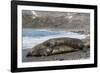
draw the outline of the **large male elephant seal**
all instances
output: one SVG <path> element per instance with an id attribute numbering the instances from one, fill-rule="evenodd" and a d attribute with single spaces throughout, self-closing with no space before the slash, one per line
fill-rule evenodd
<path id="1" fill-rule="evenodd" d="M 65 37 L 67 38 L 63 37 L 65 38 L 56 38 L 50 39 L 42 43 L 37 45 L 31 49 L 31 51 L 26 55 L 29 56 L 46 56 L 50 55 L 64 52 L 68 52 L 78 50 L 82 50 L 84 46 L 83 42 L 79 39 L 73 38 L 69 38 Z"/>

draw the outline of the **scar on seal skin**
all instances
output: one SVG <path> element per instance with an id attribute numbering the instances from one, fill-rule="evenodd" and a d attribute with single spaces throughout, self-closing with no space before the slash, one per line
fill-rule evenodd
<path id="1" fill-rule="evenodd" d="M 42 43 L 37 45 L 31 49 L 31 50 L 27 55 L 27 57 L 32 56 L 46 56 L 56 54 L 65 52 L 69 52 L 77 50 L 82 50 L 84 46 L 84 44 L 80 39 L 72 38 L 67 38 L 63 37 L 65 38 L 56 38 L 50 39 Z"/>

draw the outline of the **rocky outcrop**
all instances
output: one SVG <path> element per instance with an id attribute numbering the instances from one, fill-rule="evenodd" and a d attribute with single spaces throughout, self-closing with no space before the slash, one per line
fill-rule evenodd
<path id="1" fill-rule="evenodd" d="M 90 14 L 88 13 L 77 13 L 65 12 L 61 12 L 47 11 L 34 11 L 34 12 L 30 10 L 23 10 L 22 13 L 22 24 L 24 28 L 50 28 L 48 29 L 53 28 L 51 29 L 55 28 L 54 29 L 56 28 L 57 29 L 61 28 L 59 29 L 74 29 L 72 30 L 76 29 L 80 29 L 84 30 L 85 28 L 85 31 L 89 31 L 90 29 Z"/>
<path id="2" fill-rule="evenodd" d="M 33 15 L 32 11 L 26 10 L 22 10 L 22 21 L 23 27 L 31 27 L 32 25 Z"/>
<path id="3" fill-rule="evenodd" d="M 84 44 L 81 40 L 73 38 L 53 38 L 55 39 L 50 39 L 42 43 L 37 45 L 31 49 L 31 51 L 27 54 L 27 58 L 29 56 L 46 56 L 60 53 L 69 52 L 78 50 L 82 50 L 84 48 Z"/>

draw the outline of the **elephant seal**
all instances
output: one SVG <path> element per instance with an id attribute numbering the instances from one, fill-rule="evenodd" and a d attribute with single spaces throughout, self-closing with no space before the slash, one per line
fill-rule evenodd
<path id="1" fill-rule="evenodd" d="M 79 39 L 73 38 L 69 38 L 65 37 L 67 38 L 63 37 L 65 38 L 56 38 L 50 39 L 42 43 L 37 45 L 31 49 L 31 51 L 27 54 L 27 58 L 29 56 L 46 56 L 50 55 L 64 52 L 68 52 L 78 50 L 82 50 L 84 46 L 83 42 Z"/>

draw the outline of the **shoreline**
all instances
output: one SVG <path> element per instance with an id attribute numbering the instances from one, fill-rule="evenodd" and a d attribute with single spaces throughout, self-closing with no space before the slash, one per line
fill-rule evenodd
<path id="1" fill-rule="evenodd" d="M 86 29 L 82 28 L 83 29 L 73 29 L 61 28 L 63 29 L 59 28 L 25 28 L 25 27 L 22 29 L 30 29 L 41 30 L 54 31 L 69 32 L 73 32 L 81 34 L 87 34 L 85 35 L 90 34 L 90 31 Z"/>
<path id="2" fill-rule="evenodd" d="M 49 35 L 49 36 L 39 36 L 39 38 L 38 37 L 25 37 L 23 36 L 23 46 L 26 46 L 27 48 L 25 48 L 26 50 L 27 48 L 31 48 L 39 44 L 42 43 L 45 41 L 49 40 L 49 39 L 53 39 L 53 38 L 63 38 L 63 37 L 69 37 L 69 38 L 77 38 L 77 39 L 81 39 L 81 40 L 87 37 L 89 35 L 86 35 L 86 34 L 81 34 L 82 33 L 72 32 L 72 31 L 55 31 L 55 30 L 49 30 L 49 29 L 22 29 L 26 31 L 28 30 L 28 31 L 34 31 L 35 30 L 35 31 L 44 31 L 45 32 L 46 31 L 46 32 L 50 32 L 50 33 L 53 32 L 53 33 L 56 33 L 57 32 L 57 34 Z M 35 33 L 32 33 L 35 34 Z M 79 32 L 79 31 L 78 31 Z M 26 44 L 26 45 L 25 44 Z M 27 47 L 28 46 L 28 47 Z M 23 49 L 24 49 L 24 48 Z"/>

